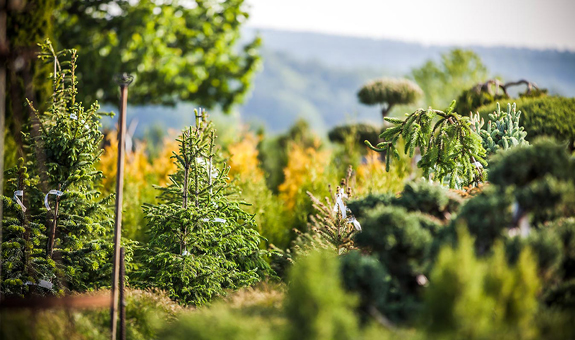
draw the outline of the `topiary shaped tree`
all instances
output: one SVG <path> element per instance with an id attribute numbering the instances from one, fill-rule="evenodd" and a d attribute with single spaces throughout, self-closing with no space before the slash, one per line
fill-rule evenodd
<path id="1" fill-rule="evenodd" d="M 210 301 L 213 297 L 225 294 L 225 290 L 250 285 L 262 279 L 271 270 L 263 257 L 267 252 L 258 249 L 262 238 L 256 230 L 254 217 L 242 209 L 239 202 L 231 201 L 228 197 L 232 190 L 228 182 L 228 167 L 220 161 L 221 158 L 215 147 L 215 130 L 204 111 L 196 112 L 196 126 L 186 129 L 178 139 L 180 150 L 172 155 L 179 170 L 170 176 L 170 183 L 165 187 L 159 187 L 161 204 L 145 204 L 143 208 L 145 213 L 150 235 L 150 240 L 141 257 L 144 266 L 139 275 L 143 286 L 151 285 L 167 291 L 171 298 L 185 304 L 201 305 Z"/>
<path id="2" fill-rule="evenodd" d="M 497 79 L 491 79 L 484 83 L 480 83 L 462 92 L 457 99 L 457 105 L 455 109 L 458 112 L 465 114 L 474 112 L 482 106 L 488 105 L 496 102 L 510 99 L 508 92 L 509 88 L 514 86 L 523 85 L 527 86 L 525 92 L 519 94 L 520 98 L 534 98 L 545 97 L 547 94 L 547 90 L 538 88 L 535 84 L 523 79 L 518 81 L 504 83 Z"/>
<path id="3" fill-rule="evenodd" d="M 403 104 L 413 104 L 420 98 L 423 96 L 423 92 L 417 84 L 407 79 L 398 79 L 384 78 L 382 79 L 374 80 L 364 85 L 357 94 L 359 101 L 366 105 L 380 105 L 381 109 L 382 118 L 385 118 L 389 113 L 393 106 Z"/>

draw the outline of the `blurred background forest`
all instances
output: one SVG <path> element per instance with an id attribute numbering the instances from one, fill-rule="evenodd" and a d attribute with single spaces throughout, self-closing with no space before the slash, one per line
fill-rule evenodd
<path id="1" fill-rule="evenodd" d="M 304 117 L 317 132 L 325 133 L 336 125 L 349 121 L 366 122 L 379 125 L 380 119 L 371 109 L 358 103 L 355 94 L 362 84 L 371 79 L 384 76 L 395 77 L 410 76 L 412 69 L 420 68 L 429 60 L 438 62 L 442 55 L 455 47 L 445 46 L 425 46 L 421 44 L 379 39 L 340 36 L 306 32 L 295 32 L 264 29 L 247 28 L 242 31 L 243 40 L 248 41 L 257 34 L 261 35 L 263 67 L 255 77 L 252 91 L 247 97 L 245 103 L 237 108 L 243 122 L 263 127 L 271 133 L 285 132 L 298 118 Z M 550 90 L 550 93 L 570 97 L 575 95 L 575 53 L 567 51 L 541 50 L 522 48 L 470 46 L 465 48 L 477 54 L 487 69 L 486 79 L 497 77 L 504 81 L 524 78 Z M 159 122 L 154 116 L 157 108 L 134 107 L 131 112 L 141 117 L 141 125 L 136 133 L 141 135 L 147 125 Z M 183 105 L 173 108 L 161 110 L 174 119 L 167 126 L 176 128 L 190 122 L 185 119 L 190 108 Z M 447 94 L 440 103 L 434 104 L 440 107 L 447 106 L 451 100 Z M 399 109 L 393 113 L 399 115 L 404 113 Z"/>

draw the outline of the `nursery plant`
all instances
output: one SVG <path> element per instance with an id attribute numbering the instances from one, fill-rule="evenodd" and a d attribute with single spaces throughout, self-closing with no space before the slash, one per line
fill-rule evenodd
<path id="1" fill-rule="evenodd" d="M 419 98 L 423 96 L 423 92 L 419 86 L 411 80 L 405 79 L 396 79 L 384 78 L 380 79 L 374 80 L 364 85 L 357 93 L 358 98 L 361 103 L 367 105 L 380 105 L 382 118 L 386 117 L 394 106 L 404 104 L 414 104 Z"/>
<path id="2" fill-rule="evenodd" d="M 519 98 L 532 98 L 545 97 L 548 91 L 545 89 L 540 89 L 533 83 L 526 80 L 522 80 L 504 83 L 498 79 L 491 79 L 484 82 L 480 83 L 464 91 L 458 96 L 457 101 L 456 111 L 465 114 L 474 112 L 479 108 L 500 101 L 510 100 L 508 89 L 515 86 L 522 85 L 526 85 L 526 91 L 523 93 L 519 93 Z"/>
<path id="3" fill-rule="evenodd" d="M 172 155 L 178 171 L 171 175 L 168 185 L 157 188 L 160 192 L 158 204 L 145 204 L 143 208 L 145 213 L 150 236 L 141 258 L 143 265 L 140 274 L 140 285 L 151 285 L 166 291 L 174 299 L 185 305 L 201 305 L 207 303 L 215 296 L 224 295 L 226 290 L 251 285 L 270 273 L 270 268 L 264 258 L 266 251 L 260 250 L 259 245 L 262 238 L 256 230 L 254 217 L 241 208 L 242 202 L 232 201 L 229 196 L 232 192 L 232 188 L 228 182 L 229 167 L 222 162 L 220 154 L 215 145 L 215 129 L 204 110 L 195 110 L 196 125 L 185 129 L 178 139 L 179 149 Z"/>
<path id="4" fill-rule="evenodd" d="M 304 233 L 299 232 L 298 238 L 295 240 L 294 249 L 295 253 L 308 253 L 311 249 L 321 248 L 334 250 L 336 254 L 341 255 L 355 248 L 353 240 L 353 236 L 361 231 L 361 226 L 347 206 L 346 202 L 352 195 L 352 190 L 350 183 L 352 176 L 352 167 L 348 169 L 347 177 L 343 179 L 334 193 L 330 185 L 329 192 L 331 197 L 325 197 L 325 203 L 318 199 L 309 190 L 307 193 L 313 203 L 315 213 L 309 216 L 308 230 Z"/>
<path id="5" fill-rule="evenodd" d="M 405 120 L 389 117 L 383 118 L 396 126 L 387 129 L 379 137 L 385 139 L 375 147 L 368 141 L 364 142 L 374 151 L 385 152 L 386 168 L 388 172 L 392 156 L 399 160 L 399 153 L 396 147 L 401 136 L 405 142 L 405 152 L 413 157 L 416 147 L 420 150 L 422 157 L 417 166 L 423 169 L 424 177 L 440 182 L 448 181 L 450 188 L 459 188 L 484 181 L 484 174 L 483 167 L 487 166 L 485 159 L 486 153 L 479 135 L 474 132 L 467 117 L 463 117 L 453 111 L 456 104 L 453 100 L 448 109 L 444 111 L 431 109 L 419 109 L 408 115 Z"/>
<path id="6" fill-rule="evenodd" d="M 499 149 L 507 150 L 511 147 L 530 145 L 526 138 L 527 134 L 524 130 L 523 126 L 519 126 L 520 122 L 521 111 L 516 111 L 516 103 L 507 105 L 507 112 L 502 112 L 499 103 L 497 103 L 496 111 L 490 114 L 486 129 L 483 128 L 484 124 L 484 119 L 480 117 L 479 113 L 471 114 L 470 122 L 473 130 L 480 135 L 483 140 L 482 144 L 488 155 L 494 153 Z"/>
<path id="7" fill-rule="evenodd" d="M 101 154 L 100 144 L 102 139 L 99 108 L 96 102 L 86 109 L 81 103 L 76 101 L 77 89 L 77 79 L 75 73 L 77 62 L 77 52 L 73 50 L 54 51 L 49 40 L 41 45 L 40 59 L 52 65 L 54 70 L 51 75 L 53 91 L 46 111 L 40 112 L 33 103 L 27 102 L 33 114 L 33 125 L 22 135 L 25 142 L 25 157 L 21 158 L 17 168 L 7 172 L 14 198 L 4 197 L 7 209 L 5 216 L 7 229 L 4 237 L 2 291 L 8 295 L 51 294 L 72 290 L 84 290 L 106 284 L 109 274 L 110 239 L 112 223 L 110 208 L 110 196 L 102 197 L 98 189 L 103 176 L 94 166 Z"/>
<path id="8" fill-rule="evenodd" d="M 575 98 L 567 98 L 555 96 L 549 96 L 537 98 L 524 97 L 513 100 L 517 105 L 517 109 L 522 111 L 522 115 L 521 120 L 527 134 L 527 138 L 531 143 L 536 138 L 542 136 L 549 136 L 561 141 L 568 143 L 571 151 L 575 150 Z M 496 103 L 477 108 L 482 118 L 487 119 L 490 113 L 496 110 Z"/>

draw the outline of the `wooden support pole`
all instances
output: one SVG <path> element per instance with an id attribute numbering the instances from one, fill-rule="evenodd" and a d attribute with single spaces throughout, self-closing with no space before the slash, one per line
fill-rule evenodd
<path id="1" fill-rule="evenodd" d="M 122 213 L 123 191 L 124 160 L 125 156 L 126 113 L 127 107 L 128 86 L 133 81 L 133 77 L 124 73 L 117 81 L 119 83 L 121 92 L 121 100 L 120 113 L 118 123 L 118 151 L 117 168 L 116 191 L 116 201 L 115 208 L 116 214 L 115 219 L 114 242 L 113 268 L 112 277 L 112 294 L 111 317 L 111 339 L 116 340 L 117 330 L 117 312 L 119 296 L 118 282 L 120 266 L 120 254 L 121 232 Z"/>
<path id="2" fill-rule="evenodd" d="M 126 312 L 125 289 L 125 250 L 123 246 L 120 250 L 120 292 L 119 290 L 120 296 L 120 327 L 119 331 L 120 335 L 120 340 L 126 340 Z"/>

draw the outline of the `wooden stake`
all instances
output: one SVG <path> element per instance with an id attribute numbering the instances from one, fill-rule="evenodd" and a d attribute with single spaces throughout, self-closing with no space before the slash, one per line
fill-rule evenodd
<path id="1" fill-rule="evenodd" d="M 116 202 L 115 207 L 116 213 L 115 220 L 114 243 L 113 269 L 112 278 L 112 294 L 111 317 L 111 339 L 116 340 L 117 326 L 117 312 L 119 296 L 118 283 L 120 264 L 120 254 L 121 232 L 122 212 L 123 190 L 124 161 L 125 155 L 126 114 L 127 108 L 128 86 L 133 80 L 133 77 L 125 73 L 116 81 L 119 83 L 121 92 L 121 102 L 118 126 L 119 130 L 118 143 L 117 175 L 116 184 Z"/>
<path id="2" fill-rule="evenodd" d="M 125 288 L 125 250 L 123 246 L 120 250 L 120 291 L 119 289 L 120 299 L 120 340 L 126 340 L 126 327 L 125 323 L 126 319 L 126 313 Z"/>

